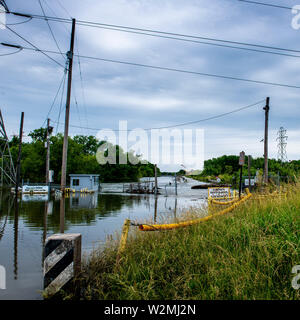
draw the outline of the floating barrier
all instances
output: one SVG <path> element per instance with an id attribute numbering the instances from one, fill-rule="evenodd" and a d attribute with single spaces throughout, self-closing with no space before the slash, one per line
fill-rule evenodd
<path id="1" fill-rule="evenodd" d="M 245 196 L 235 203 L 229 207 L 213 215 L 211 215 L 201 218 L 189 221 L 168 224 L 154 225 L 143 224 L 139 225 L 139 230 L 144 231 L 168 230 L 184 227 L 200 223 L 211 219 L 215 217 L 215 216 L 219 216 L 230 212 L 244 202 L 249 199 L 252 195 L 250 192 L 249 194 Z"/>

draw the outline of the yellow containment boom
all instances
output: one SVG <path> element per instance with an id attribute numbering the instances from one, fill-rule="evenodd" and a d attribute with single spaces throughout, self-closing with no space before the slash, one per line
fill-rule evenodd
<path id="1" fill-rule="evenodd" d="M 143 224 L 139 225 L 139 230 L 144 231 L 169 230 L 188 226 L 189 226 L 209 220 L 216 216 L 219 216 L 230 212 L 233 210 L 245 201 L 249 199 L 252 195 L 253 194 L 249 193 L 231 206 L 215 214 L 211 215 L 201 218 L 189 221 L 182 222 L 169 224 L 153 225 Z"/>

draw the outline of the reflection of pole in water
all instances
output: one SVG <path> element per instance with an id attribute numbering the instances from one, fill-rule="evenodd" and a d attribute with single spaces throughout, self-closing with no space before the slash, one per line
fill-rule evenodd
<path id="1" fill-rule="evenodd" d="M 158 198 L 159 197 L 155 196 L 155 200 L 154 211 L 154 222 L 156 222 L 157 218 L 157 204 Z"/>
<path id="2" fill-rule="evenodd" d="M 61 196 L 60 203 L 60 233 L 64 233 L 65 216 L 65 200 L 64 196 Z"/>
<path id="3" fill-rule="evenodd" d="M 177 210 L 177 196 L 175 199 L 174 213 L 174 217 L 176 218 Z"/>
<path id="4" fill-rule="evenodd" d="M 17 279 L 18 275 L 18 222 L 19 208 L 18 197 L 16 193 L 15 200 L 15 206 L 14 225 L 14 276 L 15 274 L 14 279 Z"/>
<path id="5" fill-rule="evenodd" d="M 44 253 L 45 243 L 47 235 L 47 223 L 48 207 L 48 203 L 50 202 L 46 201 L 45 204 L 44 212 L 43 225 L 43 231 L 42 248 L 42 267 L 44 263 Z"/>

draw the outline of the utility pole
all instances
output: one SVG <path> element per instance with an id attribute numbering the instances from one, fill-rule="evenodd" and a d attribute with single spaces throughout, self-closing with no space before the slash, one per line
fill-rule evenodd
<path id="1" fill-rule="evenodd" d="M 157 167 L 156 163 L 154 167 L 155 179 L 155 195 L 157 195 L 158 188 L 157 177 Z"/>
<path id="2" fill-rule="evenodd" d="M 67 99 L 66 103 L 65 122 L 64 134 L 63 151 L 62 160 L 61 181 L 61 190 L 64 194 L 64 191 L 66 186 L 66 182 L 67 160 L 68 142 L 69 120 L 70 106 L 71 96 L 72 74 L 73 61 L 74 47 L 75 32 L 76 20 L 72 18 L 72 31 L 71 35 L 70 52 L 69 50 L 67 54 L 68 62 L 68 80 Z"/>
<path id="3" fill-rule="evenodd" d="M 53 129 L 54 128 L 50 126 L 50 120 L 48 117 L 47 122 L 47 133 L 46 146 L 47 150 L 46 159 L 46 183 L 48 186 L 49 182 L 49 178 L 50 162 L 50 137 Z"/>
<path id="4" fill-rule="evenodd" d="M 22 146 L 23 128 L 24 116 L 24 112 L 22 112 L 21 115 L 20 129 L 19 136 L 19 147 L 17 163 L 16 178 L 15 191 L 16 197 L 16 199 L 19 191 L 20 174 L 21 160 Z"/>
<path id="5" fill-rule="evenodd" d="M 264 143 L 264 183 L 267 184 L 268 182 L 268 129 L 269 115 L 269 111 L 270 107 L 269 106 L 269 102 L 270 98 L 268 96 L 266 99 L 266 105 L 263 109 L 265 110 L 265 124 Z"/>
<path id="6" fill-rule="evenodd" d="M 248 155 L 248 174 L 249 188 L 250 192 L 251 190 L 251 170 L 250 172 L 251 166 L 251 162 L 252 158 L 251 160 L 251 155 Z"/>

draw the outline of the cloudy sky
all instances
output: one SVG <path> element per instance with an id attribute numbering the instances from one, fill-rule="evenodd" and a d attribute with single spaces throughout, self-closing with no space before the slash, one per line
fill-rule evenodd
<path id="1" fill-rule="evenodd" d="M 70 127 L 70 135 L 81 134 L 97 134 L 97 130 L 86 129 L 118 128 L 120 120 L 128 120 L 128 128 L 148 128 L 169 126 L 211 117 L 250 105 L 270 97 L 270 157 L 277 158 L 277 132 L 282 125 L 287 131 L 288 138 L 287 153 L 289 160 L 300 158 L 300 89 L 268 85 L 161 70 L 80 58 L 82 82 L 80 76 L 79 59 L 75 57 L 74 64 L 73 87 L 70 124 L 84 128 Z M 293 29 L 291 25 L 294 14 L 289 10 L 255 5 L 235 0 L 101 0 L 40 0 L 47 15 L 82 20 L 212 38 L 284 48 L 300 50 L 300 30 Z M 75 53 L 81 55 L 184 70 L 276 83 L 300 86 L 300 62 L 299 58 L 208 45 L 77 25 L 76 34 Z M 43 125 L 64 74 L 63 68 L 40 53 L 26 50 L 14 55 L 1 56 L 16 50 L 0 46 L 1 81 L 0 86 L 0 105 L 9 135 L 18 134 L 21 111 L 25 112 L 24 135 Z M 253 107 L 221 118 L 179 128 L 204 128 L 204 149 L 205 159 L 226 154 L 238 154 L 242 150 L 255 157 L 263 155 L 264 115 L 264 102 Z M 41 49 L 58 51 L 45 20 L 33 19 L 28 23 L 14 25 L 25 19 L 9 15 L 6 20 L 10 28 Z M 49 22 L 61 51 L 65 53 L 69 46 L 71 25 L 55 22 Z M 38 0 L 5 0 L 11 11 L 42 15 Z M 63 126 L 55 122 L 64 123 L 64 112 L 59 116 L 61 92 L 49 115 L 56 132 L 62 132 Z M 31 46 L 7 29 L 0 31 L 0 42 Z M 292 7 L 300 1 L 277 0 L 271 3 Z M 65 59 L 58 54 L 48 54 L 63 65 Z M 180 168 L 176 166 L 160 166 L 164 170 Z M 63 109 L 66 100 L 63 96 Z M 292 52 L 276 51 L 290 54 Z"/>

